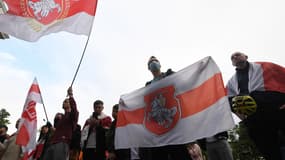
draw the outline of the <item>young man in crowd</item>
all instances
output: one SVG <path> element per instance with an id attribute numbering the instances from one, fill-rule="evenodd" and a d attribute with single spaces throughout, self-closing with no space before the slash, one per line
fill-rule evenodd
<path id="1" fill-rule="evenodd" d="M 81 139 L 81 143 L 83 150 L 83 160 L 92 160 L 96 159 L 101 160 L 105 160 L 106 158 L 106 150 L 107 150 L 106 146 L 106 142 L 105 135 L 107 130 L 111 125 L 112 121 L 110 117 L 103 113 L 104 105 L 103 101 L 99 100 L 96 100 L 93 105 L 94 112 L 93 113 L 86 121 L 82 131 Z"/>

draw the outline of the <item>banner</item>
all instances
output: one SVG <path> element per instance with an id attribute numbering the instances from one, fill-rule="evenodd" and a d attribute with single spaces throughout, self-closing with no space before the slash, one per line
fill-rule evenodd
<path id="1" fill-rule="evenodd" d="M 97 4 L 97 0 L 4 0 L 8 7 L 8 13 L 0 15 L 0 31 L 24 40 L 29 41 L 36 41 L 42 36 L 52 33 L 61 31 L 65 31 L 77 34 L 89 35 L 96 9 Z"/>
<path id="2" fill-rule="evenodd" d="M 120 100 L 115 140 L 115 145 L 116 149 L 138 147 L 155 147 L 168 145 L 183 144 L 191 142 L 206 137 L 212 136 L 220 132 L 234 128 L 234 124 L 228 100 L 224 86 L 220 70 L 211 57 L 207 57 L 175 73 L 136 91 L 121 96 Z"/>
<path id="3" fill-rule="evenodd" d="M 24 154 L 26 154 L 34 149 L 35 149 L 36 146 L 37 122 L 36 103 L 42 103 L 42 99 L 38 83 L 37 82 L 36 78 L 35 78 L 29 90 L 24 107 L 21 118 L 21 121 L 18 128 L 18 132 L 16 140 L 16 144 L 22 146 L 22 150 Z"/>
<path id="4" fill-rule="evenodd" d="M 273 63 L 267 62 L 256 62 L 254 63 L 249 63 L 249 79 L 248 88 L 250 93 L 253 91 L 274 91 L 278 92 L 285 93 L 285 68 L 279 65 Z M 235 96 L 239 94 L 239 89 L 237 79 L 237 74 L 235 73 L 231 78 L 228 83 L 227 86 L 227 91 L 229 96 L 231 97 Z"/>

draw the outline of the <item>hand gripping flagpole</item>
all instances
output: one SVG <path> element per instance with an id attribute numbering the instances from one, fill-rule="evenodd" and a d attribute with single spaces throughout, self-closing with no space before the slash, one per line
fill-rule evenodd
<path id="1" fill-rule="evenodd" d="M 94 17 L 92 18 L 92 22 L 90 27 L 88 36 L 83 52 L 78 65 L 75 73 L 71 84 L 70 87 L 72 87 L 76 77 L 77 77 L 78 72 L 82 62 L 84 56 L 87 48 L 87 44 L 88 45 L 91 33 L 92 32 L 93 24 L 95 17 L 96 10 L 97 4 L 97 0 L 96 0 L 94 6 L 95 4 L 94 13 Z"/>

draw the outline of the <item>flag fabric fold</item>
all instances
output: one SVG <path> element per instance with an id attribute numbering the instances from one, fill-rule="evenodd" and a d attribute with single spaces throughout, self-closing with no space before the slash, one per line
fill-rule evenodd
<path id="1" fill-rule="evenodd" d="M 269 62 L 253 62 L 255 63 L 250 63 L 249 68 L 249 82 L 248 86 L 249 92 L 256 91 L 274 91 L 278 92 L 285 93 L 285 68 L 282 66 Z M 234 74 L 227 84 L 228 86 L 228 95 L 231 97 L 239 94 L 239 89 L 237 81 L 237 74 Z"/>
<path id="2" fill-rule="evenodd" d="M 116 149 L 138 147 L 153 147 L 189 143 L 201 138 L 212 136 L 220 132 L 228 130 L 234 127 L 234 123 L 229 104 L 221 73 L 217 65 L 211 57 L 207 57 L 161 80 L 153 83 L 145 87 L 121 96 L 120 100 L 117 125 L 115 136 L 115 145 Z"/>
<path id="3" fill-rule="evenodd" d="M 43 103 L 42 100 L 41 94 L 37 80 L 35 78 L 30 88 L 26 99 L 21 117 L 21 121 L 18 128 L 18 134 L 16 140 L 16 144 L 22 146 L 22 150 L 25 155 L 26 155 L 34 149 L 35 149 L 36 145 L 37 124 L 37 122 L 36 103 Z"/>
<path id="4" fill-rule="evenodd" d="M 89 35 L 90 30 L 92 25 L 96 10 L 97 0 L 31 0 L 4 0 L 8 7 L 7 13 L 0 15 L 0 31 L 24 40 L 29 41 L 36 41 L 41 37 L 48 34 L 57 32 L 61 31 L 65 31 L 77 34 Z"/>

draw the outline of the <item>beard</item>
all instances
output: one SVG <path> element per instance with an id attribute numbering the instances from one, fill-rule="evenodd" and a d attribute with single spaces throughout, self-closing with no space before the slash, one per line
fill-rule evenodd
<path id="1" fill-rule="evenodd" d="M 247 65 L 247 61 L 240 61 L 236 62 L 235 66 L 238 68 L 242 69 L 246 67 Z"/>

